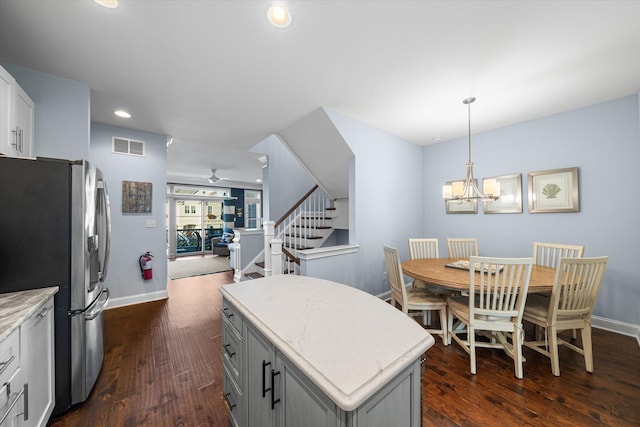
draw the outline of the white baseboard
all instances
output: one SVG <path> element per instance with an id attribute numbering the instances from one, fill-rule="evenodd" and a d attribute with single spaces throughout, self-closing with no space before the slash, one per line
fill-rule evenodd
<path id="1" fill-rule="evenodd" d="M 160 300 L 168 298 L 168 290 L 163 290 L 165 291 L 160 291 L 129 296 L 125 297 L 115 298 L 111 298 L 107 306 L 107 309 L 148 302 Z"/>
<path id="2" fill-rule="evenodd" d="M 640 325 L 637 325 L 597 316 L 592 316 L 592 326 L 595 328 L 606 330 L 624 335 L 635 337 L 640 345 Z"/>
<path id="3" fill-rule="evenodd" d="M 384 301 L 389 301 L 390 299 L 390 291 L 386 291 L 377 295 L 376 296 Z"/>

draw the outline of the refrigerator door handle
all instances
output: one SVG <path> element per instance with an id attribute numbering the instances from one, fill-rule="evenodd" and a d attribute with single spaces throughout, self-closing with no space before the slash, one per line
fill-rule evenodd
<path id="1" fill-rule="evenodd" d="M 94 303 L 92 308 L 85 313 L 85 320 L 92 320 L 96 318 L 105 308 L 109 301 L 110 294 L 108 288 L 104 288 L 100 295 L 97 299 L 95 305 Z"/>
<path id="2" fill-rule="evenodd" d="M 93 314 L 94 311 L 97 311 L 96 316 L 101 311 L 108 302 L 110 294 L 108 288 L 103 288 L 98 295 L 98 297 L 88 306 L 84 308 L 69 310 L 68 313 L 69 316 L 75 316 L 83 314 L 87 315 L 87 313 Z M 106 299 L 103 301 L 100 300 L 106 295 Z M 100 305 L 102 307 L 95 308 Z"/>
<path id="3" fill-rule="evenodd" d="M 104 252 L 102 255 L 102 259 L 99 260 L 100 271 L 98 273 L 99 280 L 104 281 L 107 276 L 111 239 L 111 224 L 109 199 L 106 182 L 102 179 L 97 182 L 97 187 L 99 195 L 99 201 L 98 212 L 105 222 L 104 234 L 103 238 L 104 244 Z"/>

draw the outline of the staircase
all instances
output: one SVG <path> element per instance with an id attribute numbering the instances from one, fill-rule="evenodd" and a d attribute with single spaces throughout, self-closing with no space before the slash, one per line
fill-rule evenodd
<path id="1" fill-rule="evenodd" d="M 272 237 L 267 235 L 271 232 L 265 228 L 265 242 L 271 242 L 275 239 L 282 241 L 282 274 L 299 274 L 299 264 L 298 251 L 321 247 L 334 230 L 332 221 L 335 217 L 336 211 L 332 200 L 316 185 L 279 220 L 275 223 Z M 244 278 L 249 279 L 264 277 L 266 265 L 265 258 L 265 251 L 264 249 L 243 272 Z M 267 253 L 271 253 L 271 244 L 267 243 L 265 248 Z"/>

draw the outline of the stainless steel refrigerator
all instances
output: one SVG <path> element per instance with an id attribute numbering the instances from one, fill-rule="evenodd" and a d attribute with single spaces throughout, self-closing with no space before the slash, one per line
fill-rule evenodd
<path id="1" fill-rule="evenodd" d="M 104 285 L 108 267 L 110 239 L 110 214 L 107 188 L 101 171 L 85 160 L 75 161 L 56 159 L 25 159 L 0 157 L 0 293 L 54 286 L 61 288 L 54 298 L 55 316 L 55 379 L 56 401 L 53 415 L 64 413 L 73 405 L 86 400 L 98 377 L 103 362 L 103 310 L 108 302 L 109 292 Z"/>

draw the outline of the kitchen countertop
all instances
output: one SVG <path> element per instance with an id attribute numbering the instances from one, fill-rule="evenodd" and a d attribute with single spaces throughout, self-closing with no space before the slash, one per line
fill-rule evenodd
<path id="1" fill-rule="evenodd" d="M 59 288 L 57 287 L 51 287 L 0 294 L 0 341 L 7 337 L 31 315 L 43 307 L 48 299 L 57 293 Z"/>
<path id="2" fill-rule="evenodd" d="M 350 286 L 311 277 L 288 275 L 278 275 L 224 286 L 219 290 L 275 347 L 300 369 L 342 409 L 348 411 L 355 409 L 435 344 L 434 338 L 412 319 L 379 298 Z"/>

